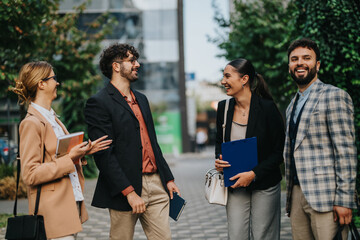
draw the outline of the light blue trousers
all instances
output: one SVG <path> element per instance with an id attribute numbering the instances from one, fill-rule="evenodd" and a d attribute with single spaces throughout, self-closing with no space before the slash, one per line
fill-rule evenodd
<path id="1" fill-rule="evenodd" d="M 250 239 L 259 240 L 280 240 L 280 200 L 281 192 L 280 183 L 275 186 L 264 190 L 255 190 L 249 193 L 243 188 L 236 189 L 232 192 L 229 191 L 228 202 L 226 207 L 228 224 L 228 238 L 231 240 L 246 240 Z"/>

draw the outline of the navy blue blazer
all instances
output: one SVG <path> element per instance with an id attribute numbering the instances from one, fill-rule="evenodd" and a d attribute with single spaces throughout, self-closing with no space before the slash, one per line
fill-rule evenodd
<path id="1" fill-rule="evenodd" d="M 253 170 L 256 175 L 256 180 L 247 187 L 247 190 L 263 190 L 276 185 L 281 181 L 282 177 L 279 165 L 283 162 L 283 152 L 285 136 L 284 121 L 275 103 L 271 100 L 265 99 L 253 93 L 251 99 L 248 122 L 246 133 L 246 138 L 257 137 L 258 161 L 258 165 Z M 217 130 L 215 150 L 216 159 L 221 153 L 221 145 L 223 141 L 223 128 L 225 100 L 218 103 L 217 118 Z M 229 104 L 229 108 L 227 114 L 227 119 L 225 131 L 225 142 L 230 141 L 230 137 L 235 104 L 235 99 L 231 98 Z"/>
<path id="2" fill-rule="evenodd" d="M 142 183 L 142 148 L 139 122 L 128 104 L 119 91 L 109 82 L 106 87 L 101 90 L 87 101 L 84 112 L 87 125 L 88 125 L 88 134 L 90 139 L 96 139 L 107 134 L 113 141 L 111 145 L 108 149 L 94 153 L 94 158 L 99 171 L 99 175 L 92 203 L 92 206 L 103 208 L 108 208 L 123 211 L 130 211 L 131 207 L 128 203 L 127 199 L 121 192 L 132 184 L 136 193 L 141 197 Z M 152 117 L 148 101 L 146 96 L 132 89 L 142 113 L 148 130 L 149 136 L 154 153 L 157 167 L 163 186 L 167 192 L 166 183 L 174 178 L 169 167 L 164 158 L 157 141 Z"/>

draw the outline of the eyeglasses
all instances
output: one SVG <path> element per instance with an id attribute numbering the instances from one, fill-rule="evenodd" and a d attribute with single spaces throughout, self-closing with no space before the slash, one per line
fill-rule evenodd
<path id="1" fill-rule="evenodd" d="M 133 65 L 136 65 L 134 64 L 138 61 L 137 60 L 136 58 L 132 58 L 134 59 L 126 60 L 115 61 L 113 62 L 120 63 L 125 62 L 129 62 Z"/>
<path id="2" fill-rule="evenodd" d="M 42 79 L 42 81 L 47 81 L 53 78 L 56 82 L 58 82 L 57 79 L 56 75 L 46 78 Z"/>

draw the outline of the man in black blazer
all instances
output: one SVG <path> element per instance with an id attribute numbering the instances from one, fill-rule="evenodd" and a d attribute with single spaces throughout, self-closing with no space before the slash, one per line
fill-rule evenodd
<path id="1" fill-rule="evenodd" d="M 103 51 L 100 61 L 100 68 L 102 72 L 110 81 L 107 85 L 87 101 L 85 109 L 85 116 L 88 127 L 88 134 L 90 139 L 96 139 L 100 136 L 107 135 L 114 141 L 109 149 L 94 154 L 95 161 L 99 171 L 99 176 L 93 199 L 92 206 L 109 209 L 111 222 L 110 233 L 110 239 L 133 239 L 134 229 L 137 219 L 141 221 L 144 231 L 148 239 L 171 239 L 171 235 L 169 223 L 169 193 L 171 199 L 174 192 L 180 193 L 174 182 L 174 178 L 169 167 L 164 158 L 157 141 L 152 117 L 148 101 L 146 96 L 130 88 L 130 84 L 138 79 L 138 70 L 140 66 L 137 60 L 139 55 L 135 48 L 127 44 L 113 44 Z"/>

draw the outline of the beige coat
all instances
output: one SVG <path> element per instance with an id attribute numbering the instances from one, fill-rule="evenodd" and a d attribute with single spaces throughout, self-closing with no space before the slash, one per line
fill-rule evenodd
<path id="1" fill-rule="evenodd" d="M 81 218 L 80 220 L 74 196 L 71 182 L 68 174 L 74 171 L 74 164 L 68 155 L 59 158 L 55 158 L 57 138 L 50 123 L 34 108 L 30 104 L 26 117 L 21 123 L 19 128 L 20 136 L 21 175 L 24 182 L 27 186 L 27 190 L 29 205 L 29 214 L 33 214 L 35 206 L 37 186 L 42 183 L 39 209 L 38 214 L 44 217 L 47 238 L 56 238 L 76 233 L 82 231 L 82 224 L 89 218 L 83 201 L 81 205 Z M 80 162 L 76 165 L 82 190 L 84 191 L 84 178 L 81 165 L 85 164 Z M 56 117 L 56 120 L 67 135 L 68 132 L 63 124 Z M 45 162 L 42 164 L 43 156 L 43 149 L 45 143 Z"/>

